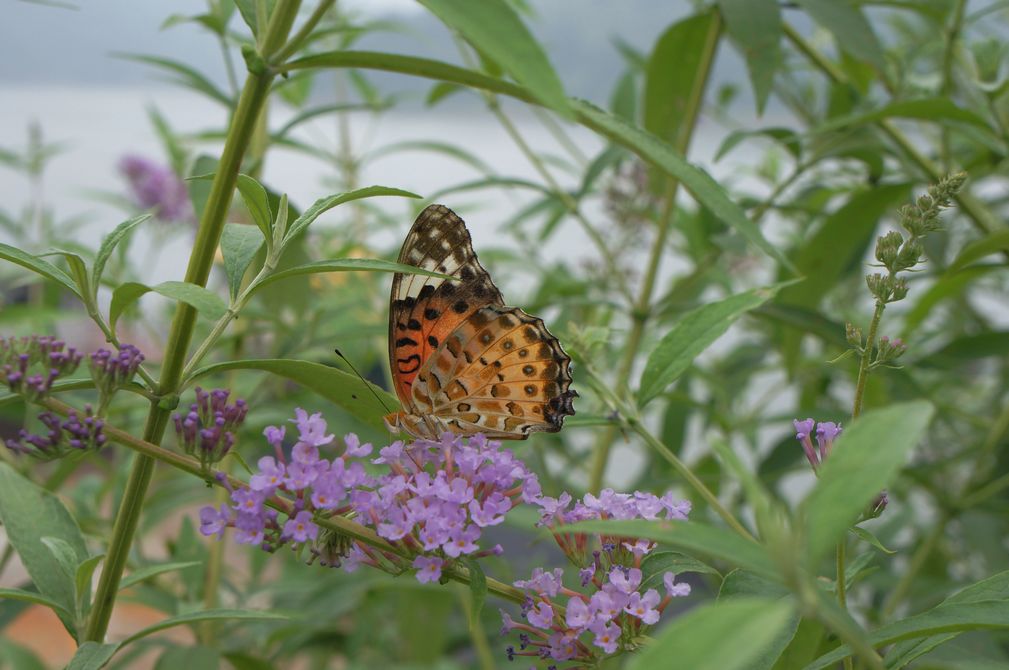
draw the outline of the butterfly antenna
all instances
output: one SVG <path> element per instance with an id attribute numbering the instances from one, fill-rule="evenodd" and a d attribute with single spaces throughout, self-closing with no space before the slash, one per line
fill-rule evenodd
<path id="1" fill-rule="evenodd" d="M 365 385 L 372 394 L 389 414 L 393 412 L 385 403 L 372 386 L 359 372 L 351 362 L 338 348 L 334 348 L 335 354 L 347 363 L 347 364 Z"/>

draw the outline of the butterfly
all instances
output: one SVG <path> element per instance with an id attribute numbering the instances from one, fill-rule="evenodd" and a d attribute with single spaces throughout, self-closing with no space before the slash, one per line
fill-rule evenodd
<path id="1" fill-rule="evenodd" d="M 386 424 L 392 432 L 404 431 L 415 438 L 438 439 L 444 431 L 465 435 L 480 433 L 494 439 L 525 439 L 532 432 L 559 432 L 566 416 L 575 414 L 571 403 L 578 393 L 571 389 L 570 358 L 541 320 L 518 308 L 505 306 L 502 295 L 474 253 L 471 237 L 462 219 L 445 206 L 435 204 L 426 208 L 416 219 L 403 244 L 398 262 L 450 276 L 454 279 L 395 273 L 390 296 L 389 353 L 394 387 L 403 409 L 385 416 Z"/>

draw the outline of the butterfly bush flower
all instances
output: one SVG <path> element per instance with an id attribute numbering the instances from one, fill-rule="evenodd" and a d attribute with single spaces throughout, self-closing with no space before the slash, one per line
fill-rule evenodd
<path id="1" fill-rule="evenodd" d="M 11 392 L 19 394 L 31 401 L 36 401 L 47 396 L 56 380 L 72 374 L 80 364 L 82 356 L 74 347 L 66 347 L 65 342 L 53 336 L 34 335 L 30 337 L 0 339 L 0 368 Z"/>
<path id="2" fill-rule="evenodd" d="M 817 422 L 810 418 L 803 420 L 793 419 L 793 424 L 796 431 L 796 438 L 800 443 L 807 458 L 814 471 L 818 471 L 832 451 L 835 440 L 843 432 L 840 423 L 828 422 Z M 887 492 L 883 490 L 863 514 L 863 519 L 874 518 L 880 516 L 888 504 Z M 815 447 L 813 443 L 814 436 L 816 441 Z"/>
<path id="3" fill-rule="evenodd" d="M 154 208 L 157 217 L 163 221 L 188 221 L 192 219 L 192 209 L 186 185 L 169 167 L 136 155 L 126 155 L 119 162 L 118 169 L 128 182 L 134 203 L 139 207 L 145 209 Z"/>
<path id="4" fill-rule="evenodd" d="M 70 412 L 67 419 L 61 422 L 59 417 L 48 411 L 40 413 L 38 417 L 46 429 L 45 435 L 31 434 L 25 429 L 21 429 L 17 438 L 6 440 L 6 446 L 15 453 L 30 455 L 45 460 L 63 457 L 71 453 L 99 449 L 106 443 L 107 438 L 103 431 L 104 422 L 95 416 L 90 405 L 85 405 L 84 414 L 80 415 L 75 411 Z"/>
<path id="5" fill-rule="evenodd" d="M 660 497 L 644 492 L 625 494 L 606 489 L 598 497 L 588 493 L 581 501 L 573 501 L 568 493 L 555 498 L 541 496 L 533 502 L 541 508 L 540 525 L 550 529 L 563 552 L 578 568 L 579 590 L 566 587 L 563 582 L 565 574 L 560 567 L 549 572 L 537 567 L 529 579 L 513 583 L 529 595 L 521 610 L 527 623 L 517 622 L 502 610 L 503 636 L 518 631 L 519 646 L 506 649 L 510 659 L 519 656 L 572 662 L 594 667 L 606 656 L 636 648 L 635 640 L 660 619 L 662 613 L 673 598 L 690 595 L 690 584 L 675 581 L 675 573 L 651 570 L 651 565 L 661 563 L 657 555 L 654 562 L 648 559 L 656 544 L 644 539 L 569 531 L 564 525 L 591 519 L 647 519 L 686 520 L 690 507 L 689 501 L 675 501 L 670 493 Z"/>
<path id="6" fill-rule="evenodd" d="M 344 438 L 341 455 L 329 459 L 322 456 L 319 449 L 335 448 L 335 439 L 321 416 L 298 409 L 294 421 L 298 439 L 287 456 L 283 447 L 287 427 L 269 427 L 263 432 L 274 453 L 261 458 L 248 486 L 232 489 L 230 510 L 204 508 L 201 513 L 201 530 L 206 536 L 219 534 L 224 526 L 235 528 L 237 542 L 258 545 L 272 552 L 286 543 L 296 548 L 309 547 L 309 561 L 353 571 L 362 564 L 413 570 L 419 582 L 440 581 L 443 571 L 462 556 L 476 558 L 501 552 L 500 546 L 481 548 L 480 541 L 484 529 L 500 524 L 514 505 L 535 500 L 541 495 L 538 480 L 510 451 L 501 449 L 501 444 L 478 435 L 466 439 L 446 432 L 439 441 L 419 440 L 409 444 L 399 441 L 380 449 L 370 462 L 383 467 L 384 473 L 373 477 L 365 471 L 365 462 L 374 450 L 351 433 Z M 385 552 L 320 529 L 316 519 L 353 513 L 357 522 L 371 527 L 400 552 Z M 276 495 L 289 503 L 290 514 L 283 520 L 265 503 Z"/>
<path id="7" fill-rule="evenodd" d="M 185 452 L 199 458 L 204 468 L 220 461 L 235 444 L 237 428 L 243 423 L 248 410 L 247 402 L 238 398 L 234 404 L 228 404 L 229 391 L 222 389 L 215 389 L 209 392 L 197 386 L 195 390 L 196 402 L 190 405 L 190 411 L 184 415 L 177 413 L 172 416 L 178 438 Z"/>

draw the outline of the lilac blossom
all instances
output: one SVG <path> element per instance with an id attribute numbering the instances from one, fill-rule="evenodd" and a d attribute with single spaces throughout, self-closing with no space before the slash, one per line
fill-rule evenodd
<path id="1" fill-rule="evenodd" d="M 447 433 L 439 441 L 419 440 L 408 445 L 398 442 L 383 448 L 370 464 L 384 467 L 385 474 L 369 475 L 364 462 L 374 449 L 351 433 L 343 439 L 342 454 L 331 458 L 323 452 L 340 449 L 321 415 L 298 408 L 293 422 L 298 438 L 289 453 L 284 450 L 285 427 L 267 427 L 263 433 L 274 454 L 261 457 L 248 485 L 233 487 L 227 526 L 236 528 L 236 540 L 273 551 L 282 546 L 310 546 L 310 561 L 353 569 L 362 564 L 396 564 L 415 571 L 419 582 L 438 580 L 443 569 L 459 558 L 501 554 L 501 546 L 481 547 L 482 529 L 501 523 L 509 510 L 524 499 L 540 496 L 537 478 L 509 451 L 501 449 L 500 443 L 476 436 L 466 439 Z M 339 541 L 338 534 L 318 527 L 322 517 L 355 513 L 355 521 L 374 529 L 379 536 L 394 545 L 399 552 L 385 552 L 360 544 Z M 182 438 L 195 444 L 200 437 L 199 428 L 211 411 L 227 414 L 225 396 L 198 391 L 198 400 L 185 418 L 177 414 L 176 424 Z M 203 511 L 215 523 L 200 524 L 204 534 L 218 534 L 217 512 Z M 281 521 L 270 506 L 289 510 Z"/>
<path id="2" fill-rule="evenodd" d="M 220 461 L 233 447 L 237 438 L 237 430 L 244 421 L 248 408 L 244 400 L 237 399 L 234 404 L 228 404 L 229 391 L 222 389 L 215 389 L 209 392 L 197 386 L 195 390 L 196 402 L 190 405 L 189 412 L 184 415 L 177 413 L 172 416 L 177 436 L 185 452 L 198 457 L 205 468 Z"/>
<path id="3" fill-rule="evenodd" d="M 521 631 L 520 648 L 508 647 L 508 657 L 527 656 L 559 661 L 575 661 L 584 667 L 595 667 L 604 657 L 634 648 L 645 630 L 658 622 L 664 609 L 673 598 L 690 594 L 689 584 L 676 582 L 674 572 L 665 572 L 661 577 L 664 593 L 650 586 L 661 578 L 657 573 L 645 573 L 645 561 L 656 545 L 647 539 L 601 534 L 591 534 L 568 531 L 564 525 L 588 519 L 655 519 L 684 521 L 690 510 L 689 502 L 676 500 L 668 493 L 660 497 L 646 492 L 620 493 L 607 488 L 597 495 L 587 494 L 578 502 L 565 493 L 555 498 L 540 496 L 533 501 L 541 510 L 540 525 L 550 529 L 559 545 L 578 568 L 577 580 L 582 591 L 563 586 L 564 571 L 558 568 L 551 571 L 536 567 L 529 579 L 516 581 L 514 585 L 529 594 L 521 611 L 527 623 L 516 623 L 507 614 L 502 632 L 506 635 L 517 629 Z M 565 608 L 563 617 L 555 615 L 560 607 Z"/>
<path id="4" fill-rule="evenodd" d="M 156 216 L 163 221 L 188 221 L 193 218 L 192 209 L 186 185 L 169 167 L 136 155 L 126 155 L 119 162 L 118 169 L 128 182 L 134 204 L 144 209 L 155 209 Z"/>
<path id="5" fill-rule="evenodd" d="M 74 347 L 67 347 L 65 342 L 53 336 L 34 335 L 29 337 L 0 339 L 0 370 L 11 392 L 19 394 L 34 402 L 48 395 L 57 379 L 68 376 L 76 370 L 82 359 L 82 355 Z"/>
<path id="6" fill-rule="evenodd" d="M 792 420 L 796 430 L 796 438 L 800 443 L 807 458 L 814 470 L 818 469 L 829 455 L 835 440 L 842 432 L 841 425 L 833 422 L 823 422 L 817 423 L 811 418 L 802 421 L 798 420 Z M 815 434 L 817 444 L 814 448 L 812 439 Z"/>

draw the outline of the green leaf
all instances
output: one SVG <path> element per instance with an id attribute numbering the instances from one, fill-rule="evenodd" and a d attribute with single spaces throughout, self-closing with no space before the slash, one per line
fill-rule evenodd
<path id="1" fill-rule="evenodd" d="M 707 77 L 706 63 L 711 56 L 713 44 L 718 38 L 720 23 L 717 13 L 709 11 L 676 22 L 657 39 L 649 58 L 646 73 L 644 96 L 644 128 L 681 151 L 685 151 Z"/>
<path id="2" fill-rule="evenodd" d="M 1009 353 L 1009 331 L 991 331 L 956 338 L 938 350 L 919 358 L 915 362 L 916 366 L 944 369 L 958 368 L 969 362 L 990 357 L 1005 358 Z"/>
<path id="3" fill-rule="evenodd" d="M 748 69 L 751 85 L 753 89 L 758 115 L 762 114 L 772 88 L 774 76 L 781 63 L 781 48 L 782 28 L 781 15 L 777 0 L 719 0 L 718 4 L 729 35 L 739 50 Z"/>
<path id="4" fill-rule="evenodd" d="M 666 572 L 671 572 L 675 575 L 690 572 L 715 575 L 721 579 L 721 573 L 712 567 L 690 556 L 679 552 L 665 551 L 653 551 L 646 555 L 642 561 L 641 568 L 643 574 L 642 585 L 657 587 Z"/>
<path id="5" fill-rule="evenodd" d="M 65 670 L 98 670 L 104 667 L 118 650 L 121 645 L 117 643 L 108 643 L 102 644 L 92 641 L 87 641 L 79 647 Z"/>
<path id="6" fill-rule="evenodd" d="M 906 460 L 909 453 L 917 445 L 933 415 L 933 407 L 923 400 L 892 405 L 886 408 L 867 412 L 845 429 L 832 448 L 830 458 L 822 465 L 816 486 L 803 502 L 807 543 L 806 552 L 807 564 L 813 566 L 842 539 L 848 528 L 852 526 L 866 507 L 891 481 Z"/>
<path id="7" fill-rule="evenodd" d="M 964 603 L 942 604 L 926 612 L 881 627 L 870 634 L 869 639 L 872 645 L 877 647 L 892 644 L 901 640 L 920 638 L 943 633 L 956 632 L 984 629 L 1009 629 L 1009 602 L 1002 599 Z M 852 653 L 846 645 L 820 657 L 807 666 L 806 670 L 817 670 L 831 666 Z"/>
<path id="8" fill-rule="evenodd" d="M 380 186 L 371 186 L 346 193 L 338 194 L 319 199 L 292 222 L 284 238 L 285 245 L 305 229 L 323 213 L 332 208 L 344 203 L 359 199 L 380 196 L 395 196 L 411 198 L 421 198 L 417 194 L 399 189 Z"/>
<path id="9" fill-rule="evenodd" d="M 768 580 L 754 573 L 737 569 L 725 576 L 718 593 L 718 602 L 731 602 L 735 599 L 757 597 L 778 600 L 785 598 L 789 595 L 789 591 L 779 583 Z M 752 657 L 747 670 L 770 670 L 788 646 L 795 635 L 800 622 L 800 616 L 796 613 L 792 613 L 786 622 L 760 653 Z"/>
<path id="10" fill-rule="evenodd" d="M 143 214 L 127 220 L 118 225 L 115 229 L 102 240 L 94 262 L 91 281 L 90 292 L 92 299 L 96 298 L 105 267 L 114 250 L 119 243 L 134 227 L 151 218 L 151 214 Z"/>
<path id="11" fill-rule="evenodd" d="M 634 657 L 628 665 L 629 670 L 641 670 L 669 667 L 670 659 L 675 659 L 675 666 L 695 670 L 741 670 L 753 667 L 752 662 L 758 658 L 788 624 L 793 609 L 787 601 L 776 601 L 763 598 L 739 598 L 732 601 L 703 605 L 676 619 L 657 635 L 655 640 Z"/>
<path id="12" fill-rule="evenodd" d="M 483 0 L 476 2 L 465 0 L 420 0 L 426 7 L 447 25 L 457 31 L 476 49 L 492 59 L 519 83 L 527 88 L 541 103 L 566 117 L 571 117 L 571 112 L 562 85 L 544 51 L 509 4 L 503 0 Z"/>
<path id="13" fill-rule="evenodd" d="M 207 621 L 232 620 L 281 620 L 290 619 L 287 615 L 274 612 L 239 609 L 215 609 L 189 613 L 167 618 L 143 629 L 126 638 L 119 646 L 125 646 L 135 641 L 157 632 L 181 625 L 185 625 Z"/>
<path id="14" fill-rule="evenodd" d="M 29 649 L 8 639 L 0 638 L 0 667 L 5 668 L 12 668 L 16 670 L 46 670 L 46 667 L 40 659 Z"/>
<path id="15" fill-rule="evenodd" d="M 641 408 L 661 393 L 683 373 L 688 369 L 696 357 L 728 330 L 731 325 L 748 311 L 759 306 L 775 295 L 780 285 L 757 289 L 735 295 L 720 301 L 704 305 L 688 313 L 662 339 L 652 351 L 642 372 L 638 394 L 638 403 Z"/>
<path id="16" fill-rule="evenodd" d="M 894 550 L 888 549 L 873 533 L 859 526 L 854 526 L 849 530 L 858 537 L 887 555 L 892 555 L 898 553 Z"/>
<path id="17" fill-rule="evenodd" d="M 687 162 L 674 148 L 657 137 L 621 118 L 607 113 L 584 101 L 574 101 L 573 106 L 581 122 L 588 127 L 635 152 L 639 156 L 659 167 L 678 180 L 696 200 L 720 220 L 732 227 L 752 244 L 768 255 L 778 260 L 787 268 L 792 268 L 792 264 L 780 250 L 765 239 L 760 229 L 750 220 L 740 208 L 727 197 L 723 188 L 704 170 Z"/>
<path id="18" fill-rule="evenodd" d="M 383 417 L 398 408 L 399 402 L 395 397 L 377 386 L 363 381 L 356 376 L 322 364 L 292 359 L 254 359 L 224 362 L 208 366 L 194 372 L 192 379 L 222 371 L 243 369 L 267 371 L 298 383 L 328 400 L 342 407 L 355 417 L 378 428 L 384 428 Z M 373 395 L 372 390 L 381 398 L 382 403 Z"/>
<path id="19" fill-rule="evenodd" d="M 799 6 L 803 8 L 814 20 L 832 33 L 839 48 L 855 58 L 867 61 L 881 72 L 885 72 L 886 64 L 882 48 L 869 22 L 855 4 L 846 0 L 797 0 Z"/>
<path id="20" fill-rule="evenodd" d="M 0 600 L 6 599 L 32 603 L 41 605 L 49 608 L 69 619 L 73 616 L 71 612 L 57 602 L 39 593 L 15 588 L 0 588 Z"/>
<path id="21" fill-rule="evenodd" d="M 206 646 L 197 645 L 193 646 L 168 648 L 158 659 L 154 670 L 176 670 L 181 667 L 190 670 L 219 670 L 220 664 L 220 655 L 218 651 Z"/>
<path id="22" fill-rule="evenodd" d="M 187 303 L 209 318 L 217 319 L 224 315 L 228 308 L 222 299 L 216 294 L 207 289 L 191 283 L 176 281 L 169 281 L 153 286 L 149 286 L 135 282 L 127 282 L 116 288 L 113 293 L 110 309 L 110 322 L 113 330 L 119 317 L 125 308 L 148 292 L 154 292 L 172 299 Z"/>
<path id="23" fill-rule="evenodd" d="M 60 284 L 78 296 L 82 297 L 78 288 L 75 284 L 73 278 L 60 268 L 38 257 L 6 244 L 0 243 L 0 258 L 19 265 Z"/>
<path id="24" fill-rule="evenodd" d="M 273 218 L 266 189 L 257 181 L 250 176 L 240 173 L 237 178 L 237 187 L 256 225 L 262 233 L 264 239 L 271 240 L 271 229 Z"/>
<path id="25" fill-rule="evenodd" d="M 468 612 L 471 631 L 479 628 L 481 615 L 487 596 L 487 584 L 486 577 L 479 563 L 476 559 L 469 557 L 465 557 L 464 562 L 469 572 L 470 607 Z"/>
<path id="26" fill-rule="evenodd" d="M 211 99 L 217 101 L 229 109 L 232 105 L 232 100 L 206 77 L 195 69 L 179 62 L 170 59 L 149 55 L 117 53 L 116 57 L 148 64 L 174 75 L 173 81 L 185 87 L 202 93 Z"/>
<path id="27" fill-rule="evenodd" d="M 602 534 L 649 539 L 682 551 L 724 561 L 731 565 L 744 568 L 775 580 L 777 573 L 763 547 L 728 530 L 697 522 L 630 520 L 592 520 L 571 524 L 567 529 L 573 532 L 597 532 Z"/>
<path id="28" fill-rule="evenodd" d="M 83 297 L 86 303 L 90 298 L 90 290 L 91 282 L 88 272 L 86 263 L 80 255 L 74 252 L 57 248 L 50 248 L 38 255 L 41 257 L 55 255 L 63 256 L 67 262 L 70 270 L 70 275 L 73 279 L 77 287 L 77 294 Z"/>
<path id="29" fill-rule="evenodd" d="M 57 562 L 65 576 L 72 577 L 76 574 L 76 567 L 79 561 L 74 549 L 68 542 L 59 537 L 45 536 L 40 538 L 41 543 L 48 549 Z"/>
<path id="30" fill-rule="evenodd" d="M 757 226 L 747 218 L 743 211 L 726 196 L 724 189 L 703 170 L 687 162 L 673 147 L 627 120 L 604 111 L 585 101 L 572 100 L 570 104 L 579 123 L 623 146 L 629 148 L 642 158 L 656 165 L 677 179 L 693 196 L 697 201 L 737 231 L 766 254 L 777 259 L 790 268 L 791 264 L 781 251 L 767 241 Z M 297 59 L 286 66 L 285 71 L 299 69 L 320 67 L 363 68 L 397 72 L 404 74 L 459 83 L 469 87 L 491 91 L 529 102 L 538 101 L 529 91 L 512 83 L 438 61 L 381 52 L 332 51 Z"/>
<path id="31" fill-rule="evenodd" d="M 233 301 L 237 297 L 246 271 L 264 243 L 263 233 L 255 227 L 243 224 L 227 223 L 224 227 L 221 239 L 220 245 L 229 286 L 229 293 Z"/>
<path id="32" fill-rule="evenodd" d="M 83 561 L 78 565 L 75 574 L 75 585 L 78 604 L 82 613 L 87 612 L 87 607 L 90 602 L 91 594 L 92 577 L 98 565 L 104 558 L 105 554 L 98 554 Z"/>
<path id="33" fill-rule="evenodd" d="M 946 272 L 950 274 L 956 273 L 978 259 L 994 253 L 1009 253 L 1009 229 L 1003 229 L 966 245 L 950 265 Z"/>
<path id="34" fill-rule="evenodd" d="M 925 98 L 927 99 L 905 100 L 891 103 L 875 110 L 836 117 L 828 120 L 815 129 L 820 132 L 875 123 L 888 118 L 903 118 L 937 122 L 948 121 L 962 122 L 988 130 L 990 126 L 982 117 L 967 109 L 960 107 L 948 98 Z"/>
<path id="35" fill-rule="evenodd" d="M 57 538 L 68 546 L 74 558 L 73 567 L 88 557 L 83 537 L 75 520 L 57 497 L 26 479 L 5 463 L 0 463 L 0 517 L 8 540 L 20 557 L 33 582 L 43 596 L 53 601 L 65 612 L 75 612 L 75 587 L 72 567 L 68 574 L 60 561 L 44 543 L 42 538 Z M 60 619 L 73 635 L 72 620 L 63 615 Z"/>
<path id="36" fill-rule="evenodd" d="M 969 586 L 945 599 L 940 605 L 973 603 L 991 600 L 1009 601 L 1009 571 L 1004 571 Z M 901 668 L 920 656 L 959 636 L 959 631 L 929 637 L 925 639 L 899 642 L 890 649 L 885 657 L 886 667 L 891 670 Z"/>
<path id="37" fill-rule="evenodd" d="M 181 570 L 203 564 L 198 561 L 188 561 L 186 562 L 173 562 L 146 566 L 132 572 L 128 575 L 122 578 L 119 587 L 120 590 L 124 589 L 164 573 Z"/>
<path id="38" fill-rule="evenodd" d="M 418 267 L 379 259 L 346 258 L 318 261 L 297 266 L 269 275 L 258 282 L 255 289 L 289 277 L 308 274 L 335 272 L 364 271 L 414 274 L 452 280 L 458 279 L 444 274 L 426 270 Z"/>

